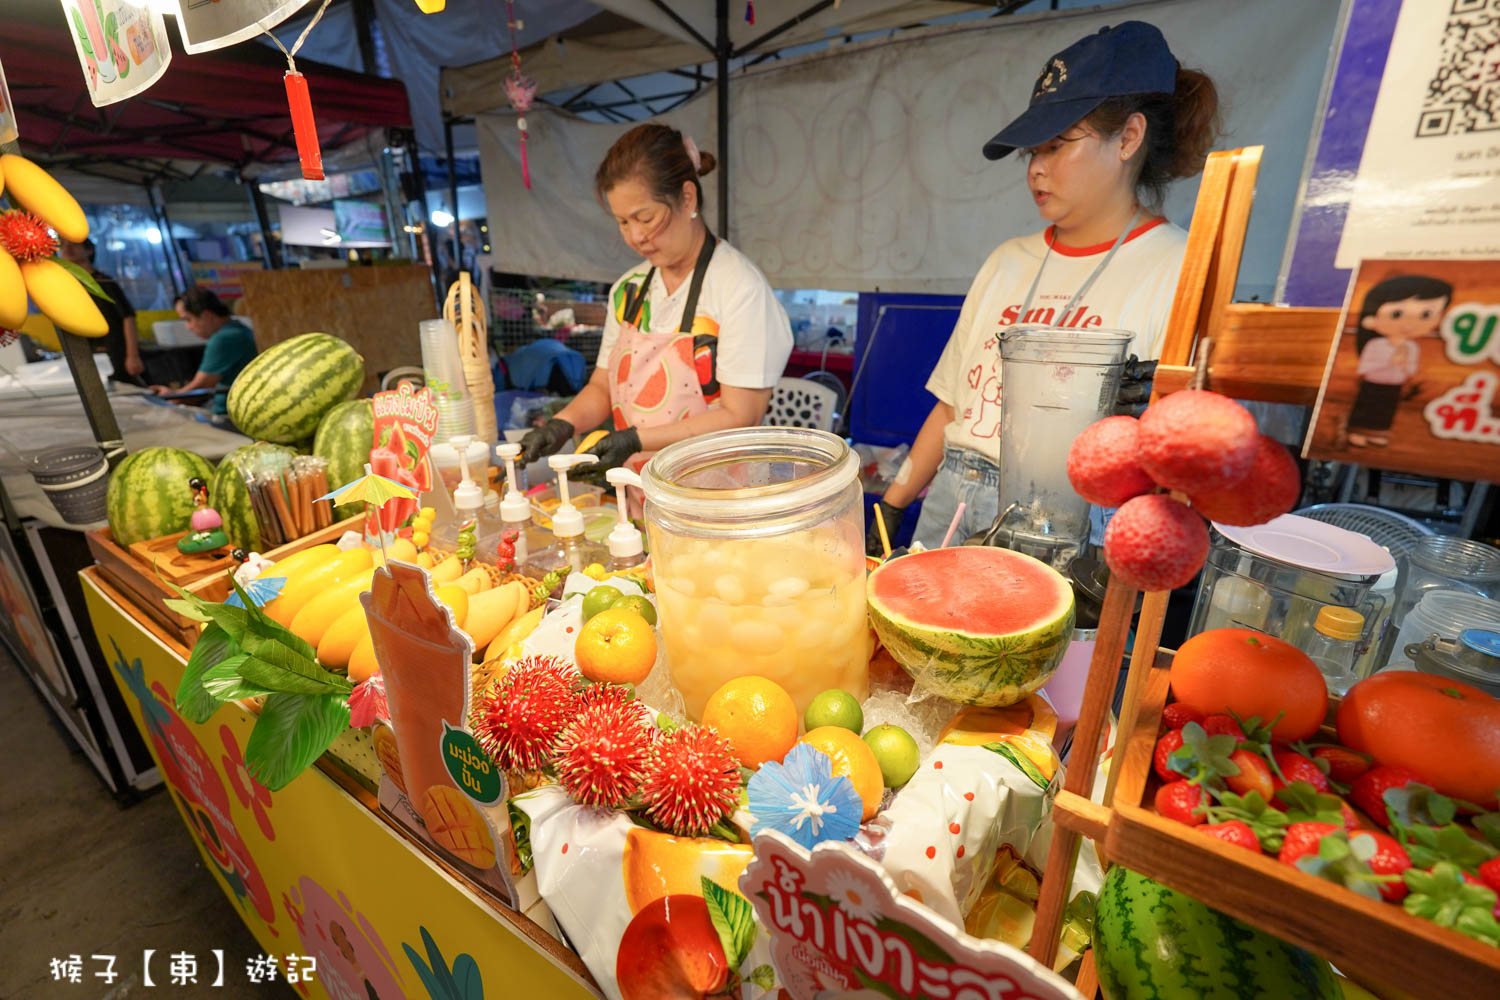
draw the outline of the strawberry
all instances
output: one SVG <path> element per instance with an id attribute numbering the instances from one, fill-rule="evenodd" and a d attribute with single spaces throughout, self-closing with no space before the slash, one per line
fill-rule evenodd
<path id="1" fill-rule="evenodd" d="M 1389 818 L 1386 804 L 1383 798 L 1385 792 L 1392 788 L 1403 788 L 1412 783 L 1420 783 L 1421 779 L 1416 773 L 1406 768 L 1392 765 L 1378 765 L 1358 777 L 1352 784 L 1350 797 L 1354 804 L 1381 827 L 1389 830 Z"/>
<path id="2" fill-rule="evenodd" d="M 1175 702 L 1166 706 L 1162 714 L 1162 723 L 1169 730 L 1180 729 L 1190 722 L 1197 722 L 1201 724 L 1205 718 L 1204 713 L 1182 702 Z"/>
<path id="3" fill-rule="evenodd" d="M 1301 754 L 1286 750 L 1273 750 L 1271 755 L 1275 765 L 1272 776 L 1272 782 L 1275 789 L 1279 790 L 1292 782 L 1304 781 L 1311 785 L 1318 793 L 1327 793 L 1330 789 L 1327 777 L 1321 769 L 1309 758 Z"/>
<path id="4" fill-rule="evenodd" d="M 1243 737 L 1244 733 L 1239 723 L 1232 716 L 1225 714 L 1214 714 L 1206 717 L 1201 723 L 1206 732 L 1210 735 L 1231 735 L 1238 739 Z"/>
<path id="5" fill-rule="evenodd" d="M 1313 757 L 1328 764 L 1328 777 L 1337 783 L 1348 784 L 1370 769 L 1374 761 L 1370 756 L 1339 746 L 1320 746 L 1313 751 Z"/>
<path id="6" fill-rule="evenodd" d="M 1195 827 L 1205 822 L 1205 815 L 1199 810 L 1203 799 L 1203 791 L 1201 786 L 1185 780 L 1176 780 L 1163 785 L 1157 791 L 1154 801 L 1157 812 L 1164 817 Z"/>
<path id="7" fill-rule="evenodd" d="M 1362 823 L 1358 815 L 1355 811 L 1347 802 L 1340 800 L 1340 805 L 1341 811 L 1344 817 L 1344 825 L 1346 829 L 1352 831 L 1362 828 Z"/>
<path id="8" fill-rule="evenodd" d="M 1169 756 L 1185 744 L 1182 729 L 1173 729 L 1161 737 L 1157 742 L 1153 755 L 1153 767 L 1158 776 L 1165 782 L 1187 777 L 1187 775 L 1173 769 L 1169 763 Z"/>
<path id="9" fill-rule="evenodd" d="M 1237 749 L 1228 758 L 1241 769 L 1239 774 L 1228 776 L 1225 780 L 1231 790 L 1241 795 L 1245 795 L 1253 791 L 1258 792 L 1267 803 L 1272 802 L 1274 793 L 1273 777 L 1265 761 L 1254 753 L 1244 749 Z"/>
<path id="10" fill-rule="evenodd" d="M 1339 831 L 1339 827 L 1333 824 L 1313 822 L 1294 823 L 1286 829 L 1282 847 L 1278 855 L 1278 861 L 1293 866 L 1298 859 L 1307 855 L 1315 855 L 1324 836 Z"/>
<path id="11" fill-rule="evenodd" d="M 1252 828 L 1245 822 L 1238 820 L 1232 820 L 1202 826 L 1197 829 L 1201 832 L 1230 844 L 1247 848 L 1260 854 L 1260 842 Z"/>
<path id="12" fill-rule="evenodd" d="M 1351 844 L 1363 837 L 1375 838 L 1376 851 L 1368 860 L 1371 871 L 1378 875 L 1399 875 L 1412 866 L 1410 858 L 1399 842 L 1385 833 L 1366 830 L 1350 834 Z M 1408 894 L 1408 888 L 1401 879 L 1379 884 L 1379 891 L 1382 898 L 1388 902 L 1399 902 Z"/>
<path id="13" fill-rule="evenodd" d="M 1478 866 L 1478 874 L 1484 885 L 1500 893 L 1500 855 L 1485 862 Z"/>

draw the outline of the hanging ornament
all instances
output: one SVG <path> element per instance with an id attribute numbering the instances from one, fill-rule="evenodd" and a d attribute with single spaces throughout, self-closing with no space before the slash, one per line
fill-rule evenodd
<path id="1" fill-rule="evenodd" d="M 17 141 L 18 136 L 18 128 L 2 66 L 0 68 L 0 144 Z"/>
<path id="2" fill-rule="evenodd" d="M 145 0 L 60 0 L 63 15 L 70 27 L 89 96 L 95 107 L 102 107 L 138 94 L 152 85 L 166 69 L 171 59 L 171 51 L 160 8 L 155 9 Z"/>
<path id="3" fill-rule="evenodd" d="M 416 5 L 420 12 L 424 14 L 432 14 L 442 12 L 445 8 L 445 4 L 446 0 L 415 0 Z"/>
<path id="4" fill-rule="evenodd" d="M 508 23 L 512 49 L 511 58 L 513 70 L 506 78 L 503 85 L 509 102 L 518 114 L 517 125 L 520 135 L 521 166 L 524 186 L 528 191 L 531 187 L 527 149 L 528 134 L 525 114 L 531 108 L 538 84 L 521 73 L 521 63 L 517 41 L 517 31 L 524 27 L 515 17 L 513 0 L 507 0 Z"/>
<path id="5" fill-rule="evenodd" d="M 745 17 L 746 22 L 753 26 L 755 22 L 754 0 L 747 0 L 746 4 Z"/>
<path id="6" fill-rule="evenodd" d="M 266 32 L 287 57 L 288 67 L 284 80 L 302 174 L 306 180 L 324 180 L 320 146 L 306 78 L 296 69 L 294 56 L 327 9 L 331 0 L 323 0 L 322 4 L 289 51 L 271 31 Z"/>

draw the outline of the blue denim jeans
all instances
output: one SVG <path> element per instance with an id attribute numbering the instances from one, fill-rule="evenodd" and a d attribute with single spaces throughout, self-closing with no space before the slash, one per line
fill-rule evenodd
<path id="1" fill-rule="evenodd" d="M 913 538 L 929 548 L 938 546 L 942 541 L 959 503 L 965 503 L 965 509 L 949 544 L 958 544 L 970 536 L 991 526 L 999 510 L 999 467 L 980 455 L 966 449 L 945 448 L 943 460 L 923 502 Z"/>

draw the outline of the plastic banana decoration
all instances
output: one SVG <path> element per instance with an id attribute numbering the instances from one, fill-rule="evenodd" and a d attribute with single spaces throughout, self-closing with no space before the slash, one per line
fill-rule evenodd
<path id="1" fill-rule="evenodd" d="M 80 276 L 85 272 L 58 261 L 55 233 L 75 243 L 88 237 L 88 223 L 77 200 L 41 167 L 18 155 L 0 155 L 0 193 L 15 207 L 0 212 L 0 330 L 18 330 L 27 322 L 28 296 L 44 316 L 58 327 L 80 336 L 98 338 L 108 333 L 108 324 Z"/>

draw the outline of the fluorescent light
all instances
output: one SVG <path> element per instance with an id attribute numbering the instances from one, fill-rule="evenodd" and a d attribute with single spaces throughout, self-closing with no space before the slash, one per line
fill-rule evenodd
<path id="1" fill-rule="evenodd" d="M 145 235 L 148 242 L 154 245 L 158 245 L 162 243 L 163 236 L 161 231 L 158 227 L 152 226 L 146 229 Z"/>
<path id="2" fill-rule="evenodd" d="M 327 228 L 320 228 L 320 234 L 325 245 L 339 244 L 342 240 L 342 235 L 335 230 Z"/>
<path id="3" fill-rule="evenodd" d="M 452 225 L 455 220 L 453 215 L 449 212 L 440 208 L 433 210 L 430 214 L 430 219 L 433 224 L 440 228 L 445 228 Z"/>

